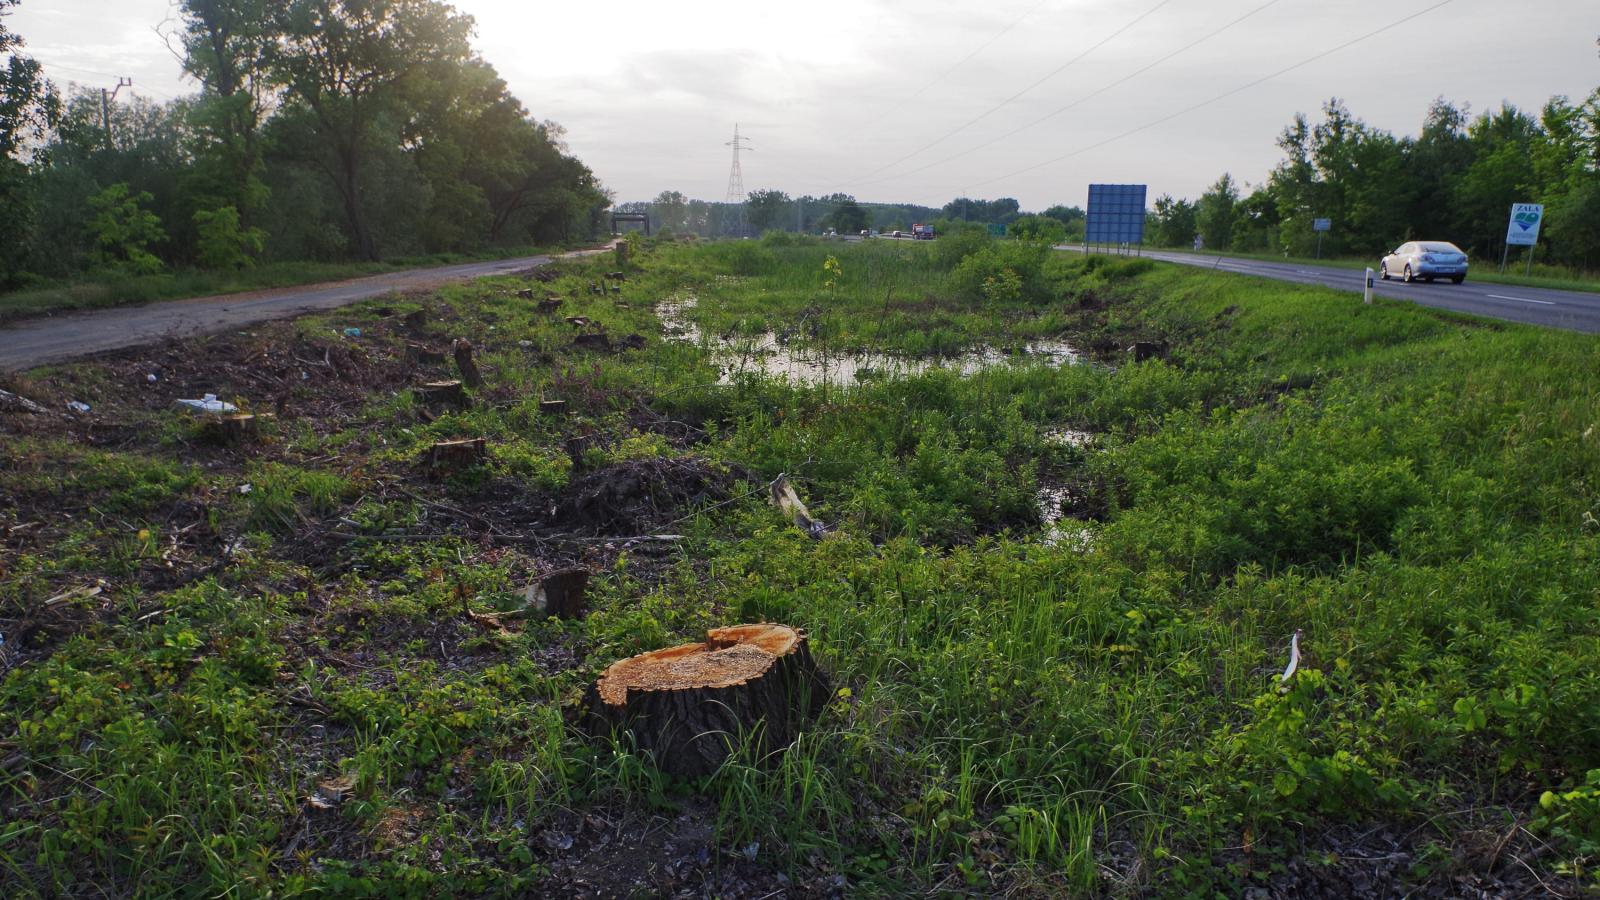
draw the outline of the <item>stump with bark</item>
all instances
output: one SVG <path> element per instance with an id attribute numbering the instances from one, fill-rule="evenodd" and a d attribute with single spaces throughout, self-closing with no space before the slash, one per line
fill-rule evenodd
<path id="1" fill-rule="evenodd" d="M 587 569 L 575 568 L 554 572 L 542 579 L 536 588 L 534 602 L 541 607 L 545 615 L 565 619 L 581 619 L 587 612 L 586 589 L 590 574 Z"/>
<path id="2" fill-rule="evenodd" d="M 402 318 L 402 321 L 408 328 L 419 329 L 423 327 L 427 324 L 429 316 L 428 308 L 424 307 L 405 314 Z"/>
<path id="3" fill-rule="evenodd" d="M 234 445 L 256 441 L 259 437 L 261 420 L 273 418 L 272 414 L 259 414 L 238 413 L 226 415 L 207 421 L 203 428 L 203 432 L 208 439 L 219 444 Z"/>
<path id="4" fill-rule="evenodd" d="M 571 345 L 576 348 L 585 348 L 599 350 L 611 350 L 611 343 L 607 334 L 603 332 L 597 332 L 576 335 Z"/>
<path id="5" fill-rule="evenodd" d="M 460 381 L 427 382 L 412 389 L 416 402 L 428 408 L 449 407 L 463 410 L 470 404 Z"/>
<path id="6" fill-rule="evenodd" d="M 427 466 L 433 476 L 438 477 L 487 461 L 487 444 L 484 438 L 438 442 L 429 449 L 426 459 Z"/>
<path id="7" fill-rule="evenodd" d="M 447 355 L 444 351 L 435 349 L 419 343 L 409 341 L 406 345 L 407 357 L 413 365 L 441 365 L 446 361 Z"/>
<path id="8" fill-rule="evenodd" d="M 473 357 L 474 348 L 470 342 L 464 338 L 455 340 L 453 347 L 454 358 L 462 380 L 466 386 L 475 389 L 482 388 L 483 380 Z"/>
<path id="9" fill-rule="evenodd" d="M 829 682 L 814 661 L 801 630 L 778 624 L 747 624 L 710 630 L 706 641 L 648 652 L 612 664 L 589 692 L 588 701 L 592 726 L 599 732 L 627 733 L 636 750 L 648 752 L 662 771 L 682 777 L 700 777 L 713 773 L 736 749 L 748 743 L 758 759 L 766 759 L 792 744 L 808 721 L 820 712 L 828 698 Z"/>
<path id="10" fill-rule="evenodd" d="M 554 416 L 566 415 L 568 405 L 567 401 L 559 399 L 541 399 L 539 402 L 539 409 L 542 414 Z"/>

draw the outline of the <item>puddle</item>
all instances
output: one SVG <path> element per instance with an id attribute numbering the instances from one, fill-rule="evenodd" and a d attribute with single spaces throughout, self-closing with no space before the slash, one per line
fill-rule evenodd
<path id="1" fill-rule="evenodd" d="M 1051 445 L 1083 449 L 1089 447 L 1094 443 L 1096 436 L 1094 432 L 1064 428 L 1051 428 L 1043 431 L 1042 435 L 1046 443 Z"/>
<path id="2" fill-rule="evenodd" d="M 1047 546 L 1059 546 L 1085 553 L 1093 547 L 1094 531 L 1090 523 L 1065 517 L 1062 512 L 1063 503 L 1070 497 L 1070 489 L 1064 485 L 1048 485 L 1040 488 L 1036 495 L 1036 502 L 1043 528 L 1041 542 Z"/>
<path id="3" fill-rule="evenodd" d="M 867 380 L 903 377 L 939 368 L 968 376 L 999 365 L 1035 362 L 1058 366 L 1079 362 L 1080 354 L 1068 344 L 1060 341 L 1033 341 L 1014 351 L 985 346 L 953 356 L 918 358 L 879 353 L 851 351 L 825 354 L 820 351 L 790 348 L 772 332 L 750 337 L 708 339 L 687 314 L 697 304 L 695 298 L 681 298 L 658 303 L 656 310 L 667 338 L 710 348 L 721 371 L 720 384 L 731 384 L 742 375 L 758 373 L 785 378 L 797 383 L 848 385 Z"/>

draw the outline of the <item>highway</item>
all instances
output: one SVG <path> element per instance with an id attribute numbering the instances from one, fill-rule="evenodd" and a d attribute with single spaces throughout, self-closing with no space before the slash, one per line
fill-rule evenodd
<path id="1" fill-rule="evenodd" d="M 1588 333 L 1600 333 L 1600 294 L 1495 284 L 1474 280 L 1469 272 L 1466 282 L 1457 286 L 1447 281 L 1404 283 L 1397 279 L 1386 282 L 1374 277 L 1374 294 L 1421 305 L 1492 318 Z M 1301 262 L 1271 262 L 1175 251 L 1146 251 L 1143 257 L 1160 261 L 1299 284 L 1316 285 L 1360 294 L 1364 275 L 1363 271 Z M 1080 246 L 1062 245 L 1059 250 L 1080 251 Z"/>

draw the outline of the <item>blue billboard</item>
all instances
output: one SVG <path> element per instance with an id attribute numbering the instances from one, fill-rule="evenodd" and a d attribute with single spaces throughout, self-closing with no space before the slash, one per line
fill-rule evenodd
<path id="1" fill-rule="evenodd" d="M 1142 184 L 1091 184 L 1089 188 L 1085 242 L 1091 244 L 1142 244 L 1147 186 Z"/>

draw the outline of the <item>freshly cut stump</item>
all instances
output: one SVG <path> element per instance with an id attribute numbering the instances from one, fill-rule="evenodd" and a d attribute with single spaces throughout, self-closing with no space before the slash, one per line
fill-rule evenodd
<path id="1" fill-rule="evenodd" d="M 651 753 L 659 769 L 682 778 L 710 775 L 747 739 L 761 760 L 793 743 L 806 721 L 820 712 L 828 697 L 828 678 L 817 668 L 802 631 L 780 624 L 747 624 L 709 630 L 707 641 L 653 651 L 619 661 L 608 668 L 589 693 L 589 708 L 601 734 L 612 728 L 632 735 L 634 748 Z"/>

